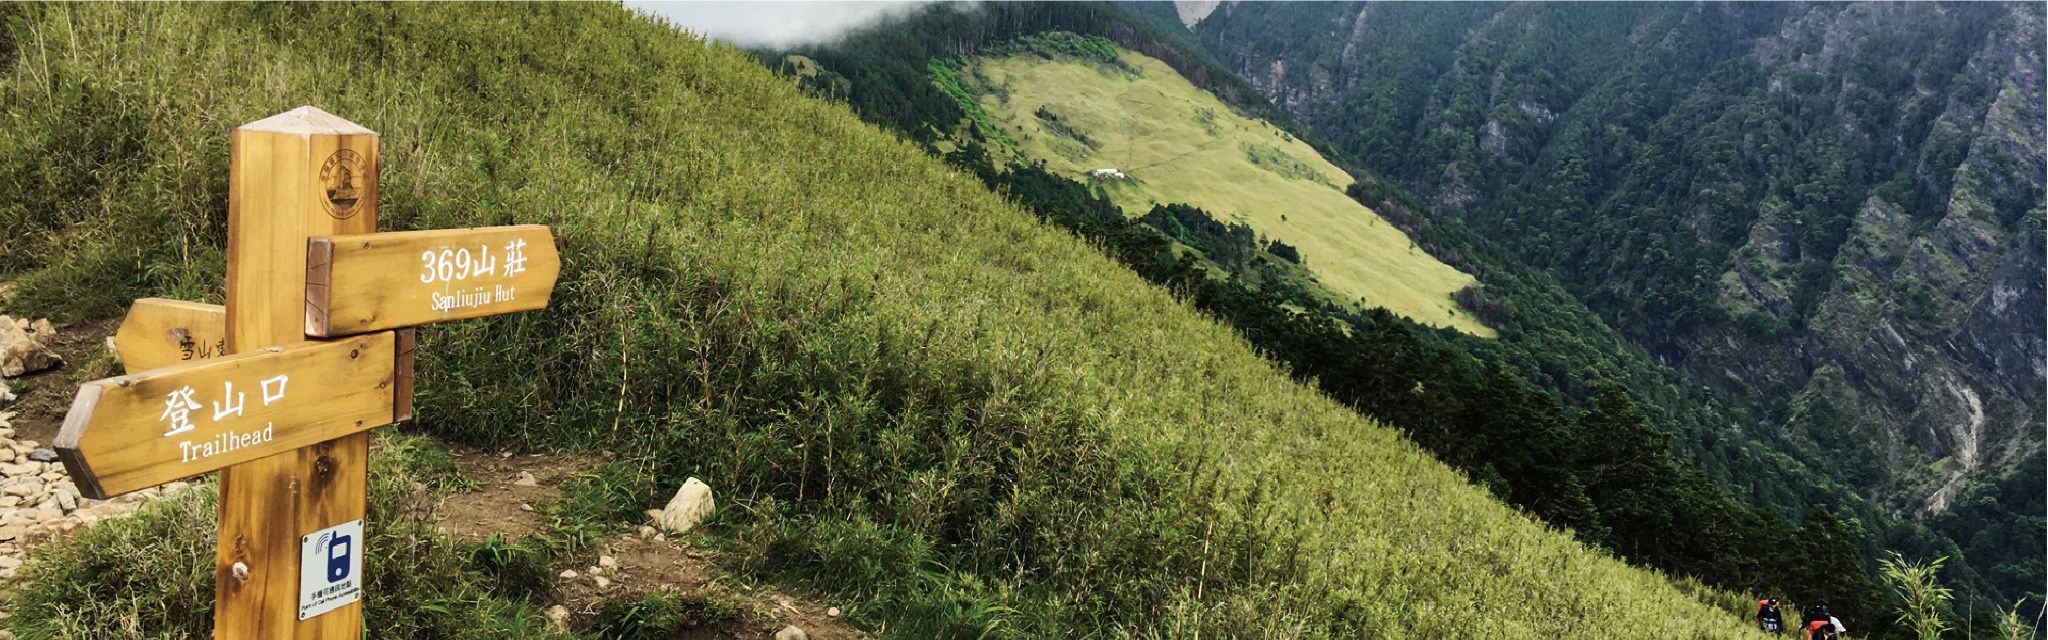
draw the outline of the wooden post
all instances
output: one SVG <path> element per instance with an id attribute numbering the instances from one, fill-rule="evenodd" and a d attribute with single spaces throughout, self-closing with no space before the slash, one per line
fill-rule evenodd
<path id="1" fill-rule="evenodd" d="M 309 105 L 239 127 L 231 135 L 226 346 L 231 353 L 304 342 L 307 238 L 376 232 L 379 135 Z M 357 433 L 308 447 L 228 467 L 220 474 L 219 533 L 216 562 L 215 638 L 276 640 L 358 638 L 361 633 L 361 602 L 301 621 L 298 614 L 301 535 L 363 517 L 366 509 L 368 433 Z"/>

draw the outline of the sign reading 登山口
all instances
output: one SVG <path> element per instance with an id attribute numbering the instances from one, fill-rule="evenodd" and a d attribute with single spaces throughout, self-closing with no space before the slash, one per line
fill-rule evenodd
<path id="1" fill-rule="evenodd" d="M 324 343 L 302 343 L 87 383 L 81 389 L 54 445 L 85 497 L 101 499 L 220 469 L 232 464 L 284 452 L 393 422 L 401 396 L 410 397 L 410 356 L 403 365 L 408 375 L 400 376 L 400 339 L 391 331 Z"/>

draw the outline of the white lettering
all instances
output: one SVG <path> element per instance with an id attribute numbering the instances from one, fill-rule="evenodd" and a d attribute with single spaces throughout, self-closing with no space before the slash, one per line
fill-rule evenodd
<path id="1" fill-rule="evenodd" d="M 217 422 L 230 415 L 238 416 L 243 414 L 245 394 L 235 392 L 232 387 L 232 381 L 224 382 L 225 386 L 223 401 L 212 402 L 213 410 L 213 420 Z"/>
<path id="2" fill-rule="evenodd" d="M 261 381 L 263 397 L 263 405 L 268 408 L 272 403 L 283 399 L 289 376 L 284 374 L 278 375 Z M 273 392 L 273 382 L 275 387 Z"/>
<path id="3" fill-rule="evenodd" d="M 195 426 L 190 422 L 189 415 L 191 410 L 200 409 L 200 404 L 193 398 L 195 390 L 188 385 L 169 394 L 166 403 L 166 408 L 159 420 L 169 420 L 171 424 L 169 429 L 165 432 L 164 436 L 170 436 L 194 430 Z"/>
<path id="4" fill-rule="evenodd" d="M 265 428 L 239 433 L 224 431 L 205 441 L 196 442 L 188 440 L 180 442 L 181 462 L 188 463 L 252 446 L 271 442 L 274 437 L 274 423 L 266 423 Z"/>

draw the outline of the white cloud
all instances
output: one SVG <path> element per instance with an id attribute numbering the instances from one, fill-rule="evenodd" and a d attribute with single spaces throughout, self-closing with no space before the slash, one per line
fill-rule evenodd
<path id="1" fill-rule="evenodd" d="M 739 2 L 735 1 L 663 1 L 629 0 L 624 3 L 628 8 L 663 17 L 680 28 L 745 48 L 780 48 L 829 42 L 856 28 L 906 14 L 921 6 L 933 3 L 929 0 L 804 1 Z"/>

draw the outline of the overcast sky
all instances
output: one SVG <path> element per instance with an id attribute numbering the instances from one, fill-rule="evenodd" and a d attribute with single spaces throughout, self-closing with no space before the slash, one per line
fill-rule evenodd
<path id="1" fill-rule="evenodd" d="M 799 1 L 658 1 L 628 0 L 624 3 L 629 8 L 658 15 L 687 30 L 742 47 L 767 47 L 776 48 L 827 42 L 854 28 L 906 13 L 931 0 Z"/>

